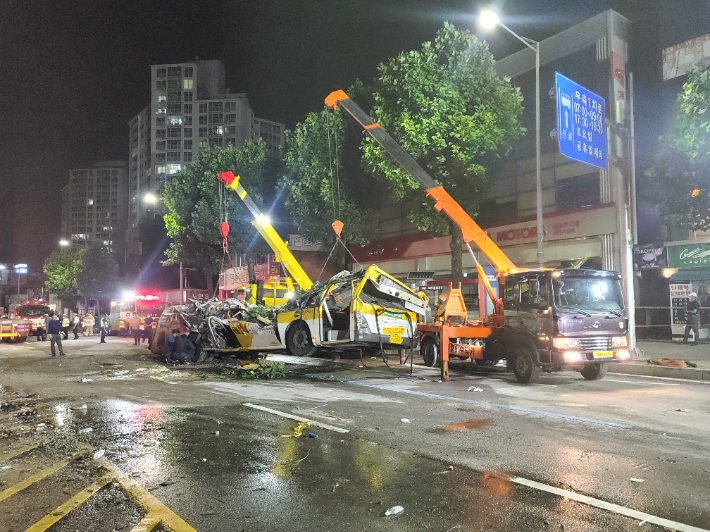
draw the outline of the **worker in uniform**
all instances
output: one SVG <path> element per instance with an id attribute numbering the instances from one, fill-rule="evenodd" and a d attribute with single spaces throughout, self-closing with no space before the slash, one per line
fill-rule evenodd
<path id="1" fill-rule="evenodd" d="M 70 320 L 68 314 L 64 314 L 62 318 L 62 326 L 63 338 L 64 340 L 68 339 Z"/>
<path id="2" fill-rule="evenodd" d="M 131 318 L 130 318 L 129 322 L 132 335 L 134 339 L 134 345 L 140 345 L 141 333 L 140 326 L 141 322 L 140 318 L 135 312 Z"/>
<path id="3" fill-rule="evenodd" d="M 109 332 L 109 323 L 108 316 L 104 314 L 104 315 L 101 316 L 100 320 L 101 336 L 100 343 L 106 343 L 105 338 L 106 336 Z"/>
<path id="4" fill-rule="evenodd" d="M 93 334 L 93 330 L 95 322 L 95 319 L 92 313 L 88 313 L 84 318 L 84 322 L 85 330 L 84 335 L 86 336 L 90 336 Z"/>

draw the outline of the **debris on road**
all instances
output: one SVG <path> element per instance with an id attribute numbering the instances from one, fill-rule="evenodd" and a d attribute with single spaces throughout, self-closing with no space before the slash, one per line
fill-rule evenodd
<path id="1" fill-rule="evenodd" d="M 410 420 L 406 418 L 402 418 L 401 421 L 401 422 L 406 423 L 411 423 L 411 420 Z"/>
<path id="2" fill-rule="evenodd" d="M 446 426 L 444 429 L 445 432 L 457 432 L 461 431 L 465 429 L 473 429 L 475 428 L 480 429 L 484 428 L 490 424 L 490 419 L 481 419 L 477 420 L 470 420 L 466 422 L 453 424 Z"/>
<path id="3" fill-rule="evenodd" d="M 646 481 L 643 479 L 633 477 L 629 479 L 631 480 L 630 481 L 638 483 L 642 483 Z"/>
<path id="4" fill-rule="evenodd" d="M 95 461 L 99 459 L 105 454 L 105 450 L 101 449 L 101 450 L 96 451 L 93 457 Z"/>
<path id="5" fill-rule="evenodd" d="M 685 368 L 689 366 L 685 361 L 677 359 L 663 358 L 658 359 L 652 359 L 648 360 L 648 363 L 661 366 L 670 367 L 674 367 Z"/>
<path id="6" fill-rule="evenodd" d="M 78 432 L 81 434 L 86 434 L 92 432 L 93 429 L 91 427 L 87 427 L 87 428 L 82 429 Z"/>
<path id="7" fill-rule="evenodd" d="M 480 388 L 475 386 L 470 386 L 467 391 L 472 392 L 483 392 L 483 389 Z"/>
<path id="8" fill-rule="evenodd" d="M 71 410 L 86 410 L 87 408 L 87 404 L 84 404 L 79 407 L 70 407 Z"/>
<path id="9" fill-rule="evenodd" d="M 402 512 L 404 509 L 403 507 L 398 505 L 399 506 L 396 506 L 392 507 L 385 511 L 385 515 L 388 516 L 392 515 L 396 515 Z"/>
<path id="10" fill-rule="evenodd" d="M 318 438 L 318 435 L 314 433 L 308 433 L 302 436 L 308 438 L 314 438 L 312 439 Z"/>
<path id="11" fill-rule="evenodd" d="M 89 382 L 93 382 L 93 379 L 87 378 L 82 378 L 77 382 L 84 383 Z"/>

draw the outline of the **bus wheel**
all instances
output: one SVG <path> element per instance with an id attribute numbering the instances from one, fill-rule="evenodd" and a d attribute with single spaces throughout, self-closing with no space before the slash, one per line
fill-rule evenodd
<path id="1" fill-rule="evenodd" d="M 301 320 L 298 320 L 290 326 L 286 333 L 286 346 L 288 354 L 295 356 L 309 356 L 315 353 L 317 348 L 313 346 L 309 328 L 307 324 Z"/>
<path id="2" fill-rule="evenodd" d="M 424 364 L 429 367 L 438 367 L 440 362 L 439 357 L 439 347 L 435 338 L 431 336 L 427 336 L 421 341 L 420 354 L 424 360 Z"/>

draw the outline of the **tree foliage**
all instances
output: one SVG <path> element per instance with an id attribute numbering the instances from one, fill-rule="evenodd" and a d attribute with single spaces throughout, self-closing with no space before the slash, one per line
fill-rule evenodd
<path id="1" fill-rule="evenodd" d="M 118 266 L 112 253 L 100 243 L 94 242 L 80 252 L 80 262 L 77 269 L 76 282 L 79 293 L 86 297 L 98 299 L 111 299 L 116 297 L 119 282 L 118 271 Z"/>
<path id="2" fill-rule="evenodd" d="M 653 167 L 647 173 L 653 189 L 657 191 L 655 195 L 664 222 L 670 225 L 676 225 L 688 230 L 703 231 L 710 229 L 710 69 L 694 69 L 689 72 L 688 78 L 677 98 L 673 127 L 669 135 L 661 139 L 661 145 Z"/>
<path id="3" fill-rule="evenodd" d="M 46 277 L 45 285 L 48 291 L 54 293 L 62 300 L 75 299 L 78 295 L 77 275 L 81 261 L 81 250 L 69 247 L 53 252 L 45 261 L 43 265 L 43 270 Z"/>
<path id="4" fill-rule="evenodd" d="M 214 275 L 220 272 L 225 259 L 219 227 L 220 222 L 225 221 L 225 214 L 229 227 L 228 244 L 230 253 L 248 254 L 259 251 L 266 252 L 267 248 L 231 190 L 225 190 L 217 178 L 218 173 L 229 171 L 240 177 L 240 181 L 256 204 L 262 206 L 267 154 L 265 145 L 261 139 L 258 143 L 248 142 L 240 147 L 214 148 L 199 154 L 189 170 L 182 171 L 166 183 L 163 199 L 168 211 L 164 218 L 171 243 L 165 254 L 167 258 L 163 263 L 169 265 L 181 262 L 202 270 L 206 276 L 208 291 L 213 292 Z"/>
<path id="5" fill-rule="evenodd" d="M 525 131 L 518 119 L 522 111 L 522 97 L 518 88 L 511 87 L 510 80 L 499 78 L 494 68 L 494 59 L 487 46 L 468 31 L 460 30 L 446 22 L 432 42 L 425 42 L 420 49 L 402 53 L 379 66 L 374 88 L 373 118 L 472 216 L 476 215 L 484 195 L 486 167 L 509 152 L 513 144 Z M 420 230 L 433 234 L 452 234 L 452 276 L 454 281 L 461 280 L 461 232 L 442 214 L 436 212 L 420 187 L 375 141 L 368 137 L 363 144 L 364 162 L 374 175 L 385 177 L 391 184 L 397 198 L 415 201 L 418 207 L 409 216 Z"/>
<path id="6" fill-rule="evenodd" d="M 337 218 L 344 223 L 342 237 L 345 242 L 367 244 L 369 237 L 366 228 L 378 219 L 378 211 L 388 194 L 385 186 L 369 178 L 363 169 L 358 148 L 361 141 L 361 132 L 346 127 L 345 118 L 324 109 L 318 113 L 311 113 L 292 131 L 286 132 L 284 158 L 286 166 L 291 169 L 281 184 L 290 190 L 284 204 L 303 235 L 313 240 L 333 243 L 336 237 L 331 225 Z M 354 98 L 359 95 L 366 99 L 367 90 L 358 82 L 347 92 Z"/>

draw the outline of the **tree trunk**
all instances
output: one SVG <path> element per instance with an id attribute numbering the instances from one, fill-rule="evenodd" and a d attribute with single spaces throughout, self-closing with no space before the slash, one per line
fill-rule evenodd
<path id="1" fill-rule="evenodd" d="M 462 266 L 462 232 L 458 225 L 450 221 L 451 237 L 450 247 L 451 255 L 451 270 L 452 288 L 461 288 L 461 281 L 463 277 Z"/>

